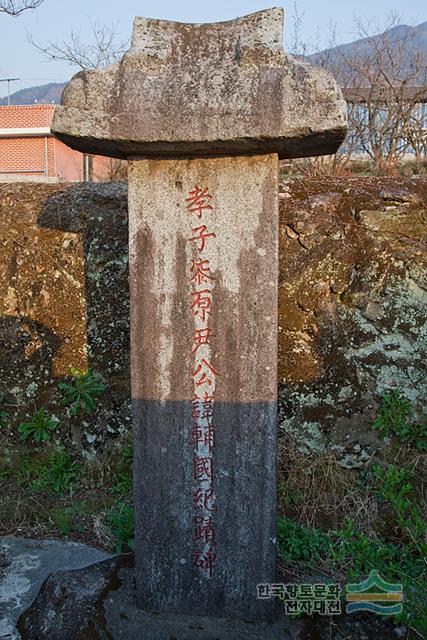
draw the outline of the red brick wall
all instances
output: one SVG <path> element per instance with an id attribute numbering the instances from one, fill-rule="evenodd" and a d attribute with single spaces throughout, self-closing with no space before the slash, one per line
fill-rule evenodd
<path id="1" fill-rule="evenodd" d="M 46 137 L 17 137 L 0 137 L 0 173 L 30 175 L 45 175 L 46 166 Z M 45 128 L 50 127 L 55 108 L 53 104 L 44 105 L 4 106 L 0 107 L 0 129 L 39 128 Z M 48 137 L 47 142 L 48 176 L 55 176 L 54 159 L 54 138 Z"/>
<path id="2" fill-rule="evenodd" d="M 60 179 L 68 181 L 83 181 L 83 154 L 70 148 L 57 139 L 54 139 L 55 147 L 56 175 L 58 175 Z"/>
<path id="3" fill-rule="evenodd" d="M 80 181 L 84 179 L 83 172 L 83 154 L 68 147 L 60 141 L 52 136 L 21 136 L 7 137 L 0 136 L 0 174 L 13 174 L 18 177 L 27 175 L 45 176 L 46 152 L 45 146 L 47 138 L 48 177 L 56 177 L 64 181 Z M 24 105 L 0 106 L 0 129 L 15 129 L 46 128 L 50 127 L 55 109 L 54 103 L 46 105 Z M 93 177 L 94 181 L 107 180 L 116 177 L 114 171 L 117 161 L 99 156 L 93 156 Z"/>
<path id="4" fill-rule="evenodd" d="M 0 173 L 21 173 L 24 175 L 34 174 L 39 175 L 43 175 L 45 171 L 45 137 L 35 137 L 33 138 L 0 138 Z"/>

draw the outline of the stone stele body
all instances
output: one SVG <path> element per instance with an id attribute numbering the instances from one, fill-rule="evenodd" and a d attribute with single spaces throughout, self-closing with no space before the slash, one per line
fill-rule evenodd
<path id="1" fill-rule="evenodd" d="M 131 328 L 131 368 L 135 450 L 134 479 L 137 590 L 140 607 L 157 611 L 267 619 L 273 614 L 273 599 L 258 598 L 257 585 L 275 582 L 278 221 L 278 159 L 334 153 L 346 134 L 346 107 L 338 85 L 329 73 L 288 57 L 283 50 L 283 10 L 271 9 L 227 22 L 212 24 L 184 24 L 136 17 L 131 48 L 117 65 L 78 73 L 64 90 L 51 130 L 68 145 L 83 152 L 129 159 L 129 177 Z"/>

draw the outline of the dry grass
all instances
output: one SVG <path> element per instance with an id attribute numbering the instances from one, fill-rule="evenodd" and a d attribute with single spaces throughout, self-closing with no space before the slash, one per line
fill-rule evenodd
<path id="1" fill-rule="evenodd" d="M 377 504 L 373 496 L 358 482 L 358 472 L 347 470 L 340 467 L 332 454 L 316 455 L 301 454 L 290 439 L 279 439 L 278 450 L 279 496 L 279 514 L 296 520 L 308 527 L 317 527 L 325 529 L 339 529 L 347 516 L 352 519 L 356 528 L 369 533 L 377 517 Z"/>

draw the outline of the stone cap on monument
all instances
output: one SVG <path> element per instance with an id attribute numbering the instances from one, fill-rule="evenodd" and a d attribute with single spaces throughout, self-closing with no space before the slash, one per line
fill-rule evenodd
<path id="1" fill-rule="evenodd" d="M 123 158 L 148 157 L 185 157 L 277 153 L 281 159 L 334 153 L 344 139 L 347 129 L 346 105 L 337 82 L 329 72 L 287 55 L 283 49 L 283 9 L 273 8 L 230 21 L 208 24 L 189 24 L 137 17 L 134 22 L 131 48 L 118 63 L 102 69 L 88 70 L 77 73 L 64 90 L 52 124 L 53 133 L 71 147 L 84 152 Z"/>

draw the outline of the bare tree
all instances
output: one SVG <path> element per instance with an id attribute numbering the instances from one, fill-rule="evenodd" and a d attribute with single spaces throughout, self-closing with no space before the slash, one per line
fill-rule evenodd
<path id="1" fill-rule="evenodd" d="M 126 160 L 104 157 L 101 162 L 99 162 L 94 166 L 93 179 L 100 182 L 111 181 L 126 181 L 128 174 L 128 164 Z"/>
<path id="2" fill-rule="evenodd" d="M 405 132 L 407 141 L 414 154 L 416 165 L 420 166 L 427 157 L 427 102 L 425 103 L 421 103 L 415 106 L 412 112 Z"/>
<path id="3" fill-rule="evenodd" d="M 392 15 L 385 31 L 379 35 L 372 35 L 372 24 L 365 24 L 360 20 L 356 21 L 357 32 L 361 40 L 359 45 L 335 47 L 315 56 L 315 62 L 331 70 L 341 85 L 348 104 L 349 136 L 340 153 L 352 158 L 357 153 L 369 159 L 376 173 L 382 174 L 394 172 L 398 164 L 407 153 L 415 154 L 419 160 L 425 155 L 426 146 L 423 102 L 427 101 L 427 70 L 425 54 L 416 47 L 415 32 L 409 28 L 398 26 L 398 16 Z"/>
<path id="4" fill-rule="evenodd" d="M 62 41 L 52 41 L 44 45 L 35 42 L 31 36 L 29 36 L 30 43 L 37 49 L 43 53 L 48 60 L 57 60 L 65 62 L 73 66 L 83 69 L 88 69 L 107 66 L 117 61 L 121 57 L 128 47 L 128 41 L 120 41 L 118 37 L 117 30 L 114 25 L 98 24 L 90 21 L 91 32 L 92 38 L 90 43 L 85 41 L 78 32 L 73 31 Z"/>
<path id="5" fill-rule="evenodd" d="M 296 0 L 294 0 L 291 18 L 292 28 L 292 32 L 289 46 L 288 47 L 289 52 L 295 57 L 304 59 L 305 58 L 319 50 L 320 33 L 318 28 L 315 36 L 311 37 L 309 45 L 302 37 L 302 31 L 305 13 L 304 11 L 300 11 Z"/>
<path id="6" fill-rule="evenodd" d="M 12 0 L 0 0 L 0 13 L 4 13 L 11 16 L 18 16 L 26 10 L 35 9 L 45 0 L 24 0 L 20 1 Z"/>

